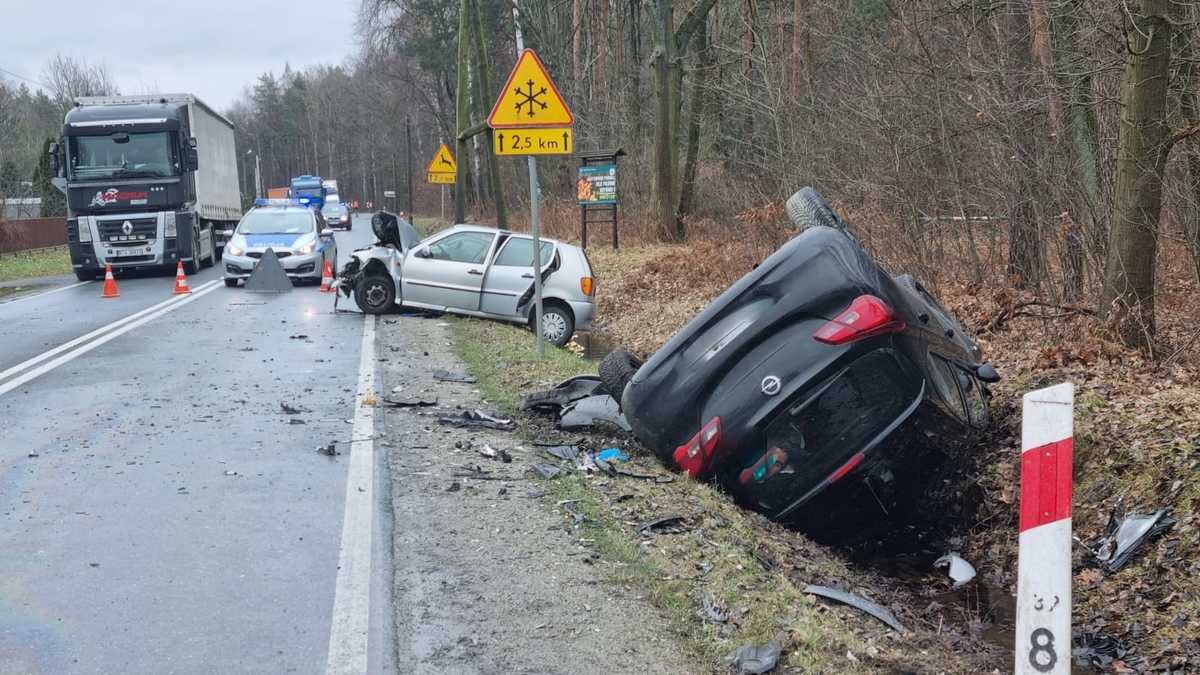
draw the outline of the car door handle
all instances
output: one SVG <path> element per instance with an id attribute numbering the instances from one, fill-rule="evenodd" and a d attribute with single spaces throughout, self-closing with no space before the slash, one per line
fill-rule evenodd
<path id="1" fill-rule="evenodd" d="M 470 269 L 467 273 L 471 275 L 477 275 L 482 276 L 483 272 L 479 270 L 475 269 Z"/>
<path id="2" fill-rule="evenodd" d="M 521 278 L 526 279 L 533 279 L 534 275 L 531 273 L 524 273 Z"/>

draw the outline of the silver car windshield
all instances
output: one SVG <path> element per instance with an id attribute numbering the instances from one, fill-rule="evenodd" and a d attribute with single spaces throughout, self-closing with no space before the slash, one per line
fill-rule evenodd
<path id="1" fill-rule="evenodd" d="M 238 228 L 238 234 L 302 234 L 314 231 L 313 217 L 310 212 L 295 210 L 254 210 L 244 216 Z"/>

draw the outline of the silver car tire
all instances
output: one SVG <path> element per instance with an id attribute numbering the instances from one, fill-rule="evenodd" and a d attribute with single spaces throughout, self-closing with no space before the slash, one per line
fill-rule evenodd
<path id="1" fill-rule="evenodd" d="M 379 274 L 367 274 L 359 279 L 355 286 L 354 293 L 355 301 L 363 312 L 369 314 L 382 314 L 392 310 L 395 303 L 395 287 L 390 277 Z"/>

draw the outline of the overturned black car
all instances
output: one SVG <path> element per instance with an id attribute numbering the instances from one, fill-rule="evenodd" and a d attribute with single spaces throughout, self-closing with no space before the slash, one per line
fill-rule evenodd
<path id="1" fill-rule="evenodd" d="M 816 191 L 806 187 L 788 200 L 788 216 L 803 231 L 718 297 L 641 366 L 629 352 L 613 352 L 601 365 L 600 373 L 609 391 L 614 392 L 636 436 L 668 464 L 699 478 L 714 478 L 741 503 L 776 519 L 809 518 L 798 509 L 837 483 L 870 476 L 891 482 L 896 459 L 903 459 L 912 446 L 934 438 L 954 441 L 969 438 L 989 423 L 986 383 L 999 379 L 993 367 L 982 362 L 980 349 L 919 282 L 907 275 L 890 276 L 878 266 Z"/>

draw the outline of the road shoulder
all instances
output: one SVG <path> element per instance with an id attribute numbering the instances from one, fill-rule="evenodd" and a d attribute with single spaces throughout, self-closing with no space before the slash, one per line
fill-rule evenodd
<path id="1" fill-rule="evenodd" d="M 536 449 L 513 432 L 461 430 L 438 424 L 436 411 L 449 415 L 478 405 L 479 395 L 470 384 L 434 382 L 431 369 L 463 370 L 462 364 L 452 353 L 444 321 L 399 316 L 381 320 L 378 345 L 382 363 L 378 397 L 438 397 L 437 408 L 385 408 L 385 437 L 379 445 L 390 453 L 394 523 L 395 611 L 399 671 L 403 672 L 558 673 L 683 673 L 691 670 L 668 626 L 671 622 L 634 589 L 611 583 L 618 562 L 604 560 L 589 547 L 589 529 L 556 512 L 552 490 L 526 473 L 529 465 L 539 460 Z M 512 453 L 511 464 L 479 454 L 485 446 Z"/>

